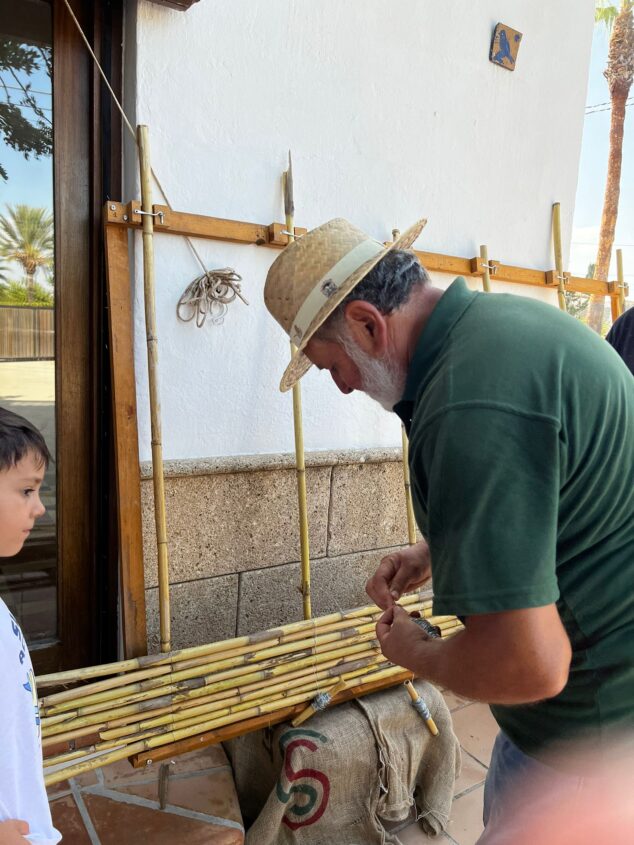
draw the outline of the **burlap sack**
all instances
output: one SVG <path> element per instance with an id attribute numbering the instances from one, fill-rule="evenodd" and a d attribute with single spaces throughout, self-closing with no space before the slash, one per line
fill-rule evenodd
<path id="1" fill-rule="evenodd" d="M 408 817 L 415 802 L 421 825 L 430 835 L 441 832 L 448 821 L 456 776 L 460 767 L 460 748 L 452 729 L 451 717 L 441 694 L 432 685 L 417 681 L 416 687 L 427 703 L 441 733 L 433 738 L 422 719 L 409 704 L 409 696 L 401 686 L 320 713 L 295 730 L 287 723 L 237 739 L 225 744 L 233 769 L 241 809 L 247 826 L 246 845 L 401 845 L 396 834 L 387 832 L 380 819 L 394 822 Z"/>

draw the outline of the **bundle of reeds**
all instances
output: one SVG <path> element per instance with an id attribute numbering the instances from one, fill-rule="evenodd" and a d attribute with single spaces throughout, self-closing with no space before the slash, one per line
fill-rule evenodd
<path id="1" fill-rule="evenodd" d="M 388 662 L 381 653 L 374 632 L 380 610 L 374 605 L 289 624 L 275 629 L 226 641 L 38 678 L 38 687 L 70 685 L 74 687 L 41 697 L 40 708 L 44 755 L 45 779 L 49 785 L 80 773 L 135 754 L 260 716 L 310 702 L 318 692 L 331 688 L 336 680 L 353 681 L 355 690 L 372 689 L 401 682 L 405 670 Z M 419 593 L 402 598 L 403 607 L 431 618 L 431 599 Z M 445 637 L 457 632 L 463 627 L 455 617 L 432 617 Z"/>

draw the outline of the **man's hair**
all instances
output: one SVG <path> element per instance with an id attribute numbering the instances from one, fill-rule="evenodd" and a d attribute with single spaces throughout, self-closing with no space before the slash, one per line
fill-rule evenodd
<path id="1" fill-rule="evenodd" d="M 338 306 L 316 333 L 318 339 L 329 339 L 340 325 L 346 305 L 351 301 L 362 300 L 371 304 L 384 315 L 388 315 L 407 304 L 413 292 L 430 282 L 430 277 L 415 255 L 411 251 L 393 250 L 386 254 Z"/>
<path id="2" fill-rule="evenodd" d="M 5 472 L 15 466 L 30 452 L 46 467 L 52 459 L 51 455 L 42 435 L 34 425 L 24 418 L 0 406 L 0 472 Z"/>

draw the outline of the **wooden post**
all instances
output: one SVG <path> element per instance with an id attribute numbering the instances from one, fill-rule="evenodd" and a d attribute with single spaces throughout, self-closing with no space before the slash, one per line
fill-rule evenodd
<path id="1" fill-rule="evenodd" d="M 309 536 L 308 529 L 307 498 L 301 391 L 299 380 L 292 388 L 294 429 L 299 516 L 301 571 L 301 588 L 304 620 L 312 618 Z M 289 244 L 295 240 L 294 215 L 294 205 L 291 154 L 289 150 L 289 163 L 288 170 L 283 173 L 283 181 L 285 208 L 285 218 Z M 292 358 L 298 352 L 291 340 L 290 346 Z"/>
<path id="2" fill-rule="evenodd" d="M 117 491 L 117 520 L 119 548 L 120 615 L 125 658 L 133 658 L 147 654 L 146 618 L 141 513 L 141 488 L 138 449 L 137 408 L 133 345 L 133 331 L 130 301 L 130 278 L 128 244 L 128 233 L 125 228 L 105 225 L 105 241 L 111 376 L 112 413 L 113 417 L 115 474 Z"/>
<path id="3" fill-rule="evenodd" d="M 148 126 L 140 125 L 137 130 L 140 166 L 142 206 L 142 225 L 145 315 L 148 362 L 149 396 L 150 400 L 154 503 L 158 561 L 158 579 L 161 652 L 169 652 L 171 647 L 169 577 L 162 444 L 160 397 L 158 379 L 158 345 L 155 310 L 155 297 L 152 200 L 151 189 L 151 170 L 149 149 Z"/>
<path id="4" fill-rule="evenodd" d="M 480 245 L 480 256 L 482 260 L 483 274 L 482 278 L 483 290 L 486 292 L 490 292 L 490 269 L 488 257 L 488 249 L 486 245 Z"/>
<path id="5" fill-rule="evenodd" d="M 567 311 L 565 296 L 562 246 L 561 235 L 560 203 L 556 201 L 552 208 L 552 225 L 553 241 L 558 289 L 558 300 L 560 309 L 565 312 Z"/>

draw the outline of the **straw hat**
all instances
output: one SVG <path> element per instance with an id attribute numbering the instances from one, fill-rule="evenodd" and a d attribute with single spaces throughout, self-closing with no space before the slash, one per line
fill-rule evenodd
<path id="1" fill-rule="evenodd" d="M 267 308 L 299 350 L 285 371 L 280 384 L 280 391 L 287 391 L 307 372 L 312 364 L 303 351 L 313 335 L 351 291 L 390 250 L 410 248 L 428 221 L 422 218 L 387 247 L 344 219 L 338 218 L 317 227 L 288 245 L 269 268 L 264 290 L 264 297 Z"/>

